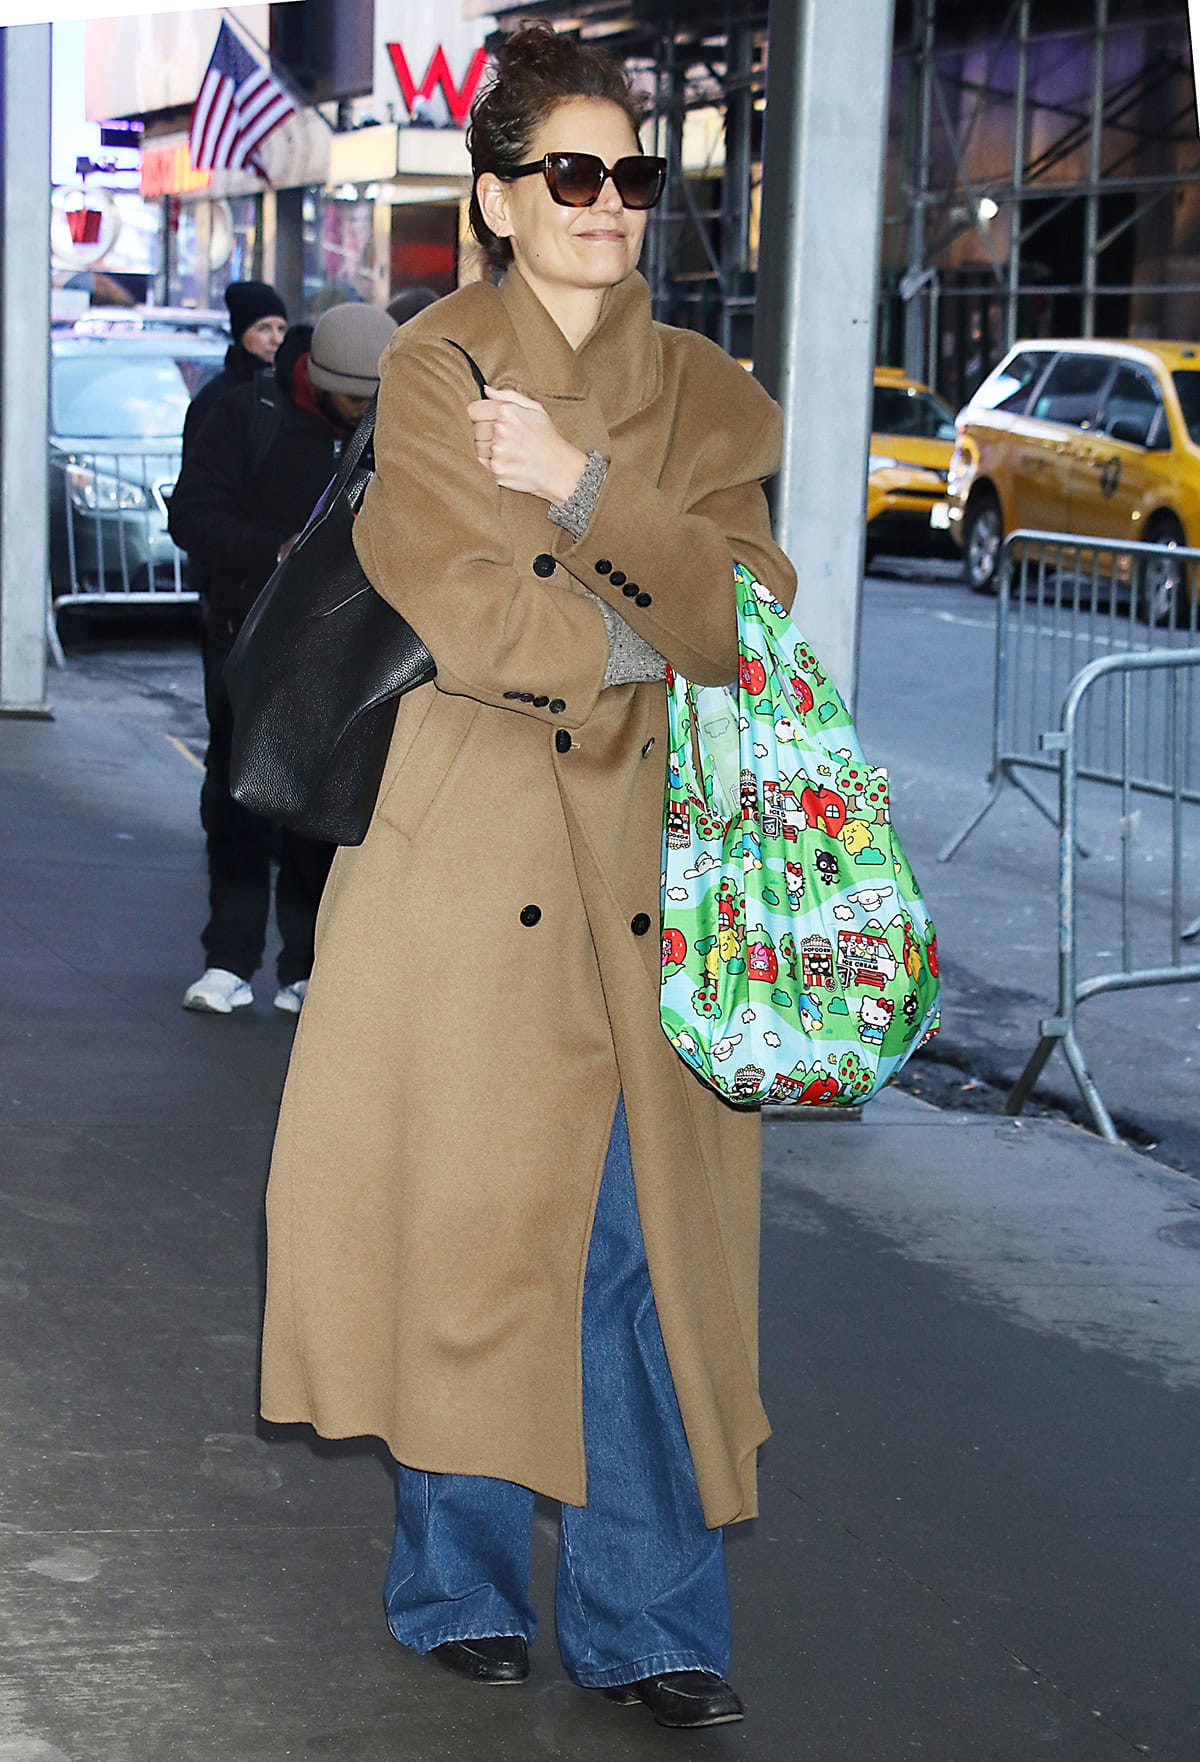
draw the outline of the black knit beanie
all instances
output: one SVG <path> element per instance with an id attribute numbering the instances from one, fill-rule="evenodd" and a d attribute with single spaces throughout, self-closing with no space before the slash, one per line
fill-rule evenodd
<path id="1" fill-rule="evenodd" d="M 263 282 L 248 280 L 231 283 L 225 290 L 224 299 L 230 314 L 231 329 L 235 340 L 239 340 L 248 328 L 263 318 L 274 316 L 287 320 L 286 306 L 272 286 Z"/>

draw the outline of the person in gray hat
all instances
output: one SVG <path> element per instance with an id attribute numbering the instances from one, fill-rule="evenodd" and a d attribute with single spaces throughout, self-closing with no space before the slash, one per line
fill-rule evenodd
<path id="1" fill-rule="evenodd" d="M 232 643 L 258 595 L 311 513 L 334 473 L 342 445 L 360 421 L 378 385 L 380 356 L 395 330 L 394 321 L 379 307 L 359 303 L 330 308 L 308 336 L 298 326 L 279 351 L 277 372 L 231 391 L 214 406 L 190 445 L 170 506 L 171 536 L 206 568 L 209 585 L 204 607 L 204 676 L 210 735 L 201 800 L 201 820 L 206 832 L 211 914 L 202 935 L 206 969 L 183 995 L 189 1010 L 225 1015 L 253 1004 L 252 979 L 262 961 L 269 916 L 271 856 L 278 840 L 280 861 L 275 903 L 281 938 L 275 1007 L 292 1015 L 301 1009 L 312 962 L 315 919 L 333 848 L 275 829 L 234 802 L 229 787 L 233 714 L 222 673 Z"/>

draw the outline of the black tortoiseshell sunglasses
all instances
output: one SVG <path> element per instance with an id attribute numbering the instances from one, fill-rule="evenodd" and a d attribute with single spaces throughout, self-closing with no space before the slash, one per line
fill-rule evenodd
<path id="1" fill-rule="evenodd" d="M 633 211 L 653 208 L 661 198 L 665 183 L 667 166 L 664 158 L 646 155 L 620 157 L 610 169 L 596 154 L 568 151 L 547 153 L 542 159 L 515 168 L 507 177 L 516 178 L 542 173 L 553 200 L 560 205 L 578 208 L 592 206 L 599 197 L 606 180 L 611 178 L 623 205 Z"/>

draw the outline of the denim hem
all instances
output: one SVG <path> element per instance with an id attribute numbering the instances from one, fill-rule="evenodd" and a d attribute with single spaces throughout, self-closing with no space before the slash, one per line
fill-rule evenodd
<path id="1" fill-rule="evenodd" d="M 603 1670 L 580 1673 L 568 1672 L 574 1682 L 583 1688 L 604 1688 L 622 1686 L 664 1673 L 691 1670 L 697 1670 L 724 1676 L 710 1661 L 694 1653 L 679 1652 L 653 1654 L 644 1658 Z"/>
<path id="2" fill-rule="evenodd" d="M 420 1655 L 425 1655 L 442 1644 L 491 1638 L 510 1637 L 521 1637 L 528 1647 L 532 1642 L 532 1635 L 525 1631 L 504 1625 L 487 1626 L 477 1630 L 472 1628 L 465 1632 L 452 1627 L 430 1637 L 423 1637 L 419 1640 L 401 1640 L 389 1624 L 389 1630 L 398 1643 Z"/>

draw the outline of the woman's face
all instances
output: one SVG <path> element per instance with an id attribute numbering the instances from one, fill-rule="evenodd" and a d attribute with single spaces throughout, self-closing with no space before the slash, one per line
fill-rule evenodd
<path id="1" fill-rule="evenodd" d="M 647 223 L 647 211 L 625 208 L 611 178 L 606 179 L 599 196 L 591 207 L 573 208 L 555 203 L 543 177 L 537 174 L 506 183 L 488 173 L 479 179 L 479 195 L 485 218 L 497 236 L 511 239 L 517 266 L 530 282 L 550 287 L 597 290 L 620 283 L 637 267 Z M 525 159 L 538 162 L 548 152 L 578 151 L 595 154 L 610 168 L 619 159 L 639 152 L 639 145 L 629 120 L 619 106 L 607 100 L 582 98 L 561 101 L 533 136 Z"/>
<path id="2" fill-rule="evenodd" d="M 286 333 L 286 321 L 277 316 L 269 316 L 260 319 L 243 331 L 240 340 L 242 347 L 251 355 L 269 365 L 273 363 L 278 349 Z"/>

